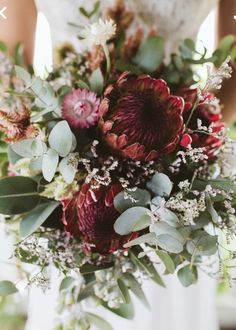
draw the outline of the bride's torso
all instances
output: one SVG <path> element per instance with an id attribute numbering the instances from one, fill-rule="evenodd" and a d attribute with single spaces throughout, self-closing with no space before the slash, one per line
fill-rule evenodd
<path id="1" fill-rule="evenodd" d="M 156 25 L 159 33 L 167 39 L 173 50 L 180 40 L 189 37 L 194 39 L 200 26 L 206 16 L 219 0 L 126 0 L 125 3 L 135 11 L 135 19 L 138 25 L 142 25 L 144 28 L 148 26 Z M 39 10 L 45 14 L 49 22 L 51 28 L 53 44 L 55 45 L 62 42 L 69 41 L 75 44 L 79 42 L 76 36 L 79 31 L 67 23 L 74 23 L 81 25 L 88 23 L 86 19 L 79 11 L 79 7 L 83 6 L 87 9 L 92 8 L 95 0 L 36 0 L 37 5 Z M 101 3 L 102 12 L 108 6 L 115 2 L 115 0 L 102 0 Z"/>

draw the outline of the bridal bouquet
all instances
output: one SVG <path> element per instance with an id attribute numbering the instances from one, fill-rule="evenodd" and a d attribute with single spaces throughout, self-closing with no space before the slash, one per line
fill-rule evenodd
<path id="1" fill-rule="evenodd" d="M 176 274 L 185 287 L 197 282 L 198 267 L 212 275 L 216 272 L 209 257 L 218 253 L 220 260 L 220 278 L 230 277 L 229 270 L 234 262 L 235 252 L 222 246 L 225 238 L 228 244 L 236 235 L 236 222 L 235 211 L 236 197 L 235 168 L 236 162 L 235 147 L 227 137 L 225 127 L 221 120 L 221 106 L 212 91 L 220 88 L 223 78 L 230 78 L 229 52 L 233 61 L 235 55 L 234 40 L 232 36 L 226 37 L 211 57 L 207 57 L 205 48 L 202 53 L 196 51 L 194 42 L 186 40 L 180 45 L 179 52 L 171 55 L 169 62 L 165 56 L 165 42 L 153 28 L 147 35 L 139 28 L 132 34 L 128 33 L 133 17 L 120 1 L 118 6 L 109 10 L 109 18 L 91 24 L 79 30 L 83 51 L 79 55 L 71 45 L 65 45 L 56 51 L 57 65 L 45 81 L 18 65 L 9 71 L 6 96 L 0 112 L 2 175 L 0 182 L 0 211 L 20 235 L 13 255 L 17 260 L 38 265 L 40 270 L 35 274 L 27 274 L 28 283 L 49 287 L 47 268 L 52 262 L 64 276 L 60 288 L 59 314 L 63 315 L 64 306 L 70 309 L 63 322 L 59 319 L 57 323 L 59 329 L 88 329 L 93 322 L 102 329 L 111 329 L 110 325 L 98 316 L 87 311 L 86 302 L 92 298 L 96 303 L 123 317 L 132 318 L 134 312 L 130 292 L 134 293 L 148 308 L 148 302 L 142 289 L 143 279 L 149 278 L 161 286 L 165 286 L 163 274 Z M 208 68 L 205 83 L 197 75 L 196 67 L 208 62 L 212 64 Z M 13 283 L 4 280 L 0 285 L 0 292 L 14 293 L 17 289 Z M 80 9 L 88 18 L 93 14 Z"/>

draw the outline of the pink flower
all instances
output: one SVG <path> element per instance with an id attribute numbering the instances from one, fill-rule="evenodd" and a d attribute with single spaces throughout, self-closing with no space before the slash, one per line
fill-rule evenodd
<path id="1" fill-rule="evenodd" d="M 95 125 L 98 120 L 98 108 L 100 103 L 99 99 L 95 93 L 90 91 L 86 89 L 77 89 L 66 95 L 63 101 L 62 108 L 62 112 L 63 118 L 67 120 L 70 126 L 74 128 L 88 128 Z"/>

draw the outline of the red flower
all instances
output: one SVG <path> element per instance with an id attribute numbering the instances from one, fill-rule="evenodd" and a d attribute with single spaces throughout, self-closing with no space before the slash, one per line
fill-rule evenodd
<path id="1" fill-rule="evenodd" d="M 17 110 L 0 110 L 0 131 L 4 132 L 6 136 L 5 141 L 8 142 L 16 142 L 23 139 L 32 138 L 36 136 L 38 132 L 36 128 L 30 123 L 30 114 L 28 109 L 23 105 Z"/>
<path id="2" fill-rule="evenodd" d="M 149 161 L 172 152 L 176 147 L 179 142 L 183 126 L 182 112 L 184 107 L 184 103 L 181 97 L 171 95 L 168 87 L 165 81 L 154 79 L 149 76 L 145 76 L 133 77 L 124 72 L 114 86 L 109 86 L 105 92 L 105 96 L 100 105 L 99 112 L 100 118 L 99 125 L 103 138 L 104 143 L 116 154 L 122 157 L 137 160 L 144 160 Z"/>
<path id="3" fill-rule="evenodd" d="M 213 133 L 217 133 L 224 127 L 224 123 L 221 122 L 222 116 L 220 107 L 218 103 L 210 102 L 214 99 L 214 95 L 210 93 L 205 93 L 197 106 L 193 112 L 190 120 L 188 124 L 188 133 L 191 137 L 192 141 L 191 145 L 196 148 L 200 147 L 204 147 L 209 158 L 214 157 L 219 148 L 223 143 L 223 141 L 217 137 L 213 135 L 194 131 L 198 129 L 198 120 L 200 120 L 203 126 L 209 128 L 211 125 Z M 184 98 L 185 102 L 184 113 L 183 112 L 184 121 L 187 122 L 190 115 L 192 109 L 194 105 L 197 100 L 197 89 L 186 88 L 181 90 L 178 94 Z"/>
<path id="4" fill-rule="evenodd" d="M 121 236 L 115 233 L 113 227 L 116 220 L 120 214 L 114 207 L 113 201 L 115 196 L 122 190 L 120 184 L 114 184 L 108 187 L 102 186 L 96 189 L 91 190 L 90 184 L 83 184 L 83 185 L 79 193 L 71 200 L 63 201 L 63 221 L 65 226 L 65 230 L 74 236 L 81 237 L 85 243 L 91 244 L 91 251 L 103 254 L 111 253 L 119 249 L 122 249 L 123 245 L 130 239 L 137 235 Z"/>

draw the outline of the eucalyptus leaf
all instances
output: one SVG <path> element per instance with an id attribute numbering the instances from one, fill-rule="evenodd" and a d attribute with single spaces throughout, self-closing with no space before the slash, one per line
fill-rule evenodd
<path id="1" fill-rule="evenodd" d="M 149 309 L 150 309 L 150 305 L 147 299 L 143 290 L 142 291 L 142 287 L 140 284 L 133 275 L 129 274 L 130 273 L 126 273 L 122 275 L 127 283 L 128 282 L 130 289 L 143 304 L 143 305 Z"/>
<path id="2" fill-rule="evenodd" d="M 130 297 L 129 291 L 124 281 L 120 278 L 118 278 L 117 283 L 118 286 L 122 297 L 125 304 L 129 304 L 131 300 Z"/>
<path id="3" fill-rule="evenodd" d="M 161 221 L 163 221 L 174 227 L 178 227 L 179 225 L 179 220 L 176 214 L 170 210 L 164 207 L 160 207 L 156 212 L 158 214 L 159 214 Z"/>
<path id="4" fill-rule="evenodd" d="M 177 254 L 182 252 L 183 250 L 183 245 L 179 240 L 168 234 L 163 234 L 156 237 L 157 245 L 164 250 L 171 253 Z"/>
<path id="5" fill-rule="evenodd" d="M 32 83 L 31 75 L 30 75 L 28 71 L 27 71 L 23 68 L 17 65 L 15 65 L 15 69 L 17 77 L 21 79 L 25 82 L 25 84 L 27 87 L 31 85 Z"/>
<path id="6" fill-rule="evenodd" d="M 66 157 L 70 152 L 72 147 L 73 139 L 72 133 L 67 121 L 64 120 L 56 124 L 50 133 L 49 138 L 49 143 L 50 147 L 56 151 L 62 157 Z"/>
<path id="7" fill-rule="evenodd" d="M 171 273 L 171 274 L 175 272 L 175 266 L 174 262 L 168 253 L 164 251 L 158 250 L 157 249 L 156 253 L 165 266 L 166 267 L 166 271 L 167 273 Z"/>
<path id="8" fill-rule="evenodd" d="M 44 177 L 46 181 L 51 182 L 56 172 L 59 160 L 59 156 L 57 152 L 56 151 L 52 149 L 48 149 L 47 153 L 43 156 L 42 165 L 42 169 L 43 177 Z"/>
<path id="9" fill-rule="evenodd" d="M 120 235 L 126 235 L 132 232 L 135 225 L 136 224 L 145 216 L 144 221 L 148 214 L 148 209 L 143 207 L 133 207 L 127 210 L 119 216 L 114 225 L 114 231 Z"/>
<path id="10" fill-rule="evenodd" d="M 193 236 L 192 240 L 187 242 L 187 251 L 192 255 L 208 256 L 213 255 L 216 253 L 218 245 L 217 244 L 217 240 L 218 242 L 217 236 L 212 236 L 208 234 L 204 231 L 199 230 L 199 231 L 194 232 L 194 236 Z"/>
<path id="11" fill-rule="evenodd" d="M 162 173 L 156 173 L 152 178 L 147 184 L 148 189 L 150 189 L 156 196 L 167 197 L 169 196 L 172 190 L 173 185 L 168 176 Z"/>
<path id="12" fill-rule="evenodd" d="M 38 191 L 38 187 L 37 183 L 33 180 L 27 177 L 19 176 L 11 177 L 4 178 L 0 180 L 0 213 L 2 214 L 11 215 L 24 213 L 29 211 L 35 208 L 39 202 L 40 198 Z"/>
<path id="13" fill-rule="evenodd" d="M 105 308 L 117 315 L 123 318 L 131 320 L 133 319 L 135 314 L 134 309 L 134 307 L 132 301 L 128 304 L 123 304 L 118 308 L 109 308 L 108 306 L 104 301 L 102 304 Z"/>
<path id="14" fill-rule="evenodd" d="M 39 205 L 31 212 L 25 216 L 22 220 L 20 224 L 20 236 L 23 238 L 27 237 L 36 231 L 47 219 L 52 213 L 59 205 L 59 203 L 57 202 L 47 202 L 49 203 L 44 203 Z"/>
<path id="15" fill-rule="evenodd" d="M 117 195 L 116 196 L 114 200 L 114 205 L 117 210 L 121 213 L 128 209 L 133 207 L 134 206 L 146 206 L 150 203 L 151 197 L 150 193 L 146 190 L 138 188 L 134 191 L 128 192 L 127 193 L 123 191 L 121 192 Z"/>
<path id="16" fill-rule="evenodd" d="M 180 281 L 184 287 L 187 287 L 197 282 L 197 273 L 195 268 L 195 272 L 193 269 L 191 269 L 189 265 L 186 265 L 186 266 L 180 269 L 179 270 L 177 274 Z"/>
<path id="17" fill-rule="evenodd" d="M 129 247 L 146 243 L 146 244 L 155 245 L 156 243 L 156 235 L 153 233 L 149 233 L 138 237 L 138 238 L 132 240 L 128 242 L 124 245 L 125 248 L 129 248 Z"/>
<path id="18" fill-rule="evenodd" d="M 11 146 L 11 148 L 14 152 L 22 157 L 27 158 L 33 158 L 34 156 L 33 150 L 31 149 L 32 145 L 35 140 L 35 139 L 30 138 L 30 139 L 21 140 L 21 141 L 14 143 Z"/>
<path id="19" fill-rule="evenodd" d="M 113 330 L 113 327 L 105 320 L 99 316 L 89 312 L 86 312 L 85 315 L 91 324 L 94 324 L 98 329 L 103 330 Z"/>
<path id="20" fill-rule="evenodd" d="M 62 159 L 59 165 L 59 170 L 63 178 L 66 182 L 66 183 L 71 184 L 73 181 L 75 177 L 77 170 L 76 168 L 69 163 L 69 157 L 64 157 L 66 158 Z"/>
<path id="21" fill-rule="evenodd" d="M 136 55 L 133 59 L 133 62 L 142 68 L 147 73 L 151 73 L 158 69 L 162 63 L 164 58 L 164 40 L 162 37 L 158 36 L 150 36 L 142 43 Z"/>
<path id="22" fill-rule="evenodd" d="M 72 286 L 72 285 L 75 281 L 75 278 L 74 278 L 70 276 L 66 277 L 62 280 L 62 281 L 60 285 L 60 286 L 59 290 L 62 291 L 67 289 Z"/>
<path id="23" fill-rule="evenodd" d="M 100 68 L 97 68 L 92 74 L 89 80 L 92 91 L 97 92 L 95 93 L 101 94 L 103 90 L 104 82 L 104 78 Z"/>
<path id="24" fill-rule="evenodd" d="M 171 236 L 177 240 L 183 245 L 185 242 L 185 240 L 181 233 L 180 234 L 179 230 L 171 226 L 168 223 L 161 221 L 155 223 L 150 226 L 150 231 L 155 233 L 158 236 L 165 234 L 167 234 L 170 236 Z"/>
<path id="25" fill-rule="evenodd" d="M 18 292 L 18 290 L 14 284 L 12 282 L 8 281 L 0 281 L 0 296 L 4 297 L 7 296 L 14 294 L 17 292 Z"/>

